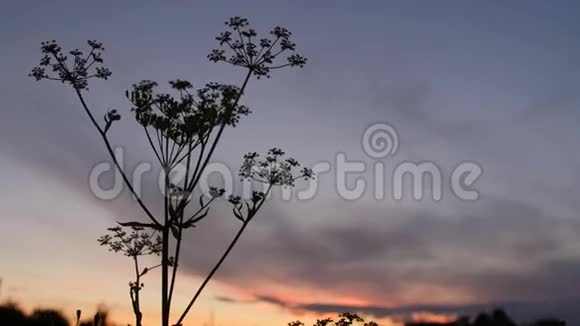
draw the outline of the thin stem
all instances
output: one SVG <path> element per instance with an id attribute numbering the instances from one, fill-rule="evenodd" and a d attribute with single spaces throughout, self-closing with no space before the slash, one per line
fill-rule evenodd
<path id="1" fill-rule="evenodd" d="M 155 265 L 151 267 L 148 268 L 147 271 L 150 271 L 154 269 L 162 266 L 162 264 L 158 264 L 156 265 Z M 146 274 L 144 273 L 140 274 L 142 275 Z"/>
<path id="2" fill-rule="evenodd" d="M 132 289 L 131 290 L 131 296 L 135 318 L 136 326 L 141 326 L 142 317 L 142 313 L 140 310 L 140 300 L 139 296 L 140 288 L 140 279 L 141 275 L 139 271 L 138 259 L 137 256 L 133 256 L 134 264 L 136 279 Z"/>
<path id="3" fill-rule="evenodd" d="M 162 161 L 162 167 L 165 167 L 166 163 L 163 153 L 164 152 L 163 147 L 163 142 L 162 142 L 160 133 L 158 129 L 156 129 L 156 138 L 159 146 L 159 150 Z"/>
<path id="4" fill-rule="evenodd" d="M 171 282 L 169 289 L 168 300 L 169 304 L 171 304 L 174 288 L 176 280 L 180 250 L 182 241 L 182 237 L 183 227 L 180 226 L 183 222 L 183 214 L 182 212 L 181 217 L 179 222 L 178 233 L 178 237 L 176 241 L 176 246 L 174 260 L 174 265 L 173 263 Z"/>
<path id="5" fill-rule="evenodd" d="M 176 141 L 172 139 L 172 144 L 170 154 L 169 156 L 171 159 L 172 164 L 173 162 L 174 161 L 176 156 L 178 156 L 178 154 L 174 156 L 175 147 L 177 146 Z"/>
<path id="6" fill-rule="evenodd" d="M 79 89 L 75 88 L 76 93 L 85 111 L 93 124 L 98 131 L 102 138 L 109 154 L 121 176 L 127 186 L 137 202 L 149 218 L 156 226 L 160 227 L 161 225 L 149 210 L 134 189 L 132 185 L 119 163 L 110 144 L 106 135 L 103 130 L 96 121 L 94 117 L 88 107 Z"/>
<path id="7" fill-rule="evenodd" d="M 231 251 L 238 241 L 251 220 L 252 220 L 253 216 L 247 218 L 243 223 L 241 228 L 238 231 L 236 235 L 223 254 L 220 259 L 207 276 L 199 288 L 180 317 L 176 324 L 176 325 L 180 325 L 199 296 L 202 292 L 205 287 L 223 263 Z M 265 201 L 267 196 L 271 189 L 272 185 L 269 186 L 263 198 L 253 213 L 257 212 Z"/>
<path id="8" fill-rule="evenodd" d="M 235 245 L 246 227 L 248 223 L 244 223 L 241 229 L 239 230 L 234 239 L 224 254 L 206 278 L 188 305 L 176 324 L 179 325 L 183 320 L 211 278 L 219 268 L 229 253 Z M 196 171 L 199 171 L 198 176 L 194 173 L 190 189 L 193 189 L 199 181 L 201 175 L 208 163 L 226 126 L 225 119 L 221 126 L 213 142 L 209 152 L 205 160 L 201 166 L 196 167 Z M 234 107 L 237 105 L 248 83 L 253 71 L 249 69 L 235 102 L 234 103 Z M 200 156 L 198 163 L 199 164 L 202 157 Z M 205 146 L 206 145 L 202 146 L 202 152 Z"/>
<path id="9" fill-rule="evenodd" d="M 181 244 L 182 233 L 183 227 L 182 228 L 183 219 L 183 215 L 184 215 L 182 210 L 180 210 L 181 218 L 179 222 L 179 236 L 177 240 L 175 253 L 174 264 L 172 272 L 172 277 L 169 292 L 168 300 L 171 304 L 175 284 L 176 280 L 176 275 L 178 267 L 179 256 Z M 188 141 L 188 151 L 186 163 L 186 169 L 183 189 L 185 190 L 188 181 L 190 170 L 191 157 L 192 147 L 192 141 L 190 138 Z M 181 203 L 177 206 L 181 207 Z"/>
<path id="10" fill-rule="evenodd" d="M 222 264 L 239 239 L 249 223 L 244 222 L 234 238 L 220 259 L 207 276 L 204 281 L 199 288 L 178 320 L 176 325 L 180 325 L 199 296 L 202 292 L 205 287 Z"/>
<path id="11" fill-rule="evenodd" d="M 197 177 L 198 173 L 201 174 L 199 171 L 205 150 L 205 149 L 207 145 L 207 140 L 202 142 L 201 141 L 201 146 L 199 155 L 197 159 L 196 165 L 193 173 L 191 177 L 191 180 L 188 185 L 187 190 L 190 192 L 192 192 L 195 186 L 195 181 Z M 207 139 L 210 137 L 212 130 L 208 131 Z"/>
<path id="12" fill-rule="evenodd" d="M 154 152 L 160 164 L 164 164 L 163 163 L 159 154 L 152 140 L 148 130 L 146 126 L 143 126 L 144 130 L 146 134 L 146 136 L 150 145 Z"/>
<path id="13" fill-rule="evenodd" d="M 169 184 L 168 175 L 168 170 L 165 174 L 164 185 L 164 224 L 162 232 L 162 261 L 161 259 L 162 267 L 162 287 L 161 291 L 162 311 L 162 326 L 169 326 L 169 319 L 170 309 L 169 304 L 167 300 L 168 290 L 168 283 L 169 251 L 169 230 L 170 226 L 168 222 L 169 221 L 168 182 Z"/>
<path id="14" fill-rule="evenodd" d="M 239 26 L 235 28 L 237 30 L 238 34 L 242 47 L 242 52 L 245 59 L 249 66 L 250 65 L 251 65 L 250 59 L 248 55 L 247 56 L 245 41 L 244 43 L 243 37 L 240 30 Z"/>
<path id="15" fill-rule="evenodd" d="M 169 165 L 170 160 L 169 155 L 169 138 L 167 132 L 164 132 L 166 133 L 161 135 L 165 138 L 165 161 L 167 164 L 168 167 Z"/>
<path id="16" fill-rule="evenodd" d="M 192 188 L 198 183 L 200 178 L 212 155 L 222 135 L 226 125 L 226 121 L 224 120 L 221 125 L 218 133 L 215 138 L 203 164 L 201 167 L 200 172 L 196 177 Z M 237 98 L 233 105 L 234 108 L 238 103 L 248 83 L 253 71 L 249 69 L 241 88 Z"/>
<path id="17" fill-rule="evenodd" d="M 277 43 L 280 39 L 279 35 L 272 43 L 269 47 L 264 53 L 265 54 L 271 51 L 272 49 Z M 259 65 L 263 63 L 264 61 L 264 57 L 261 57 L 256 64 L 257 65 Z"/>

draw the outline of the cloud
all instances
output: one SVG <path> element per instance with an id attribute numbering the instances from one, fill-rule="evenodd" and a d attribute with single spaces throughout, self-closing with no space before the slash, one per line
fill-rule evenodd
<path id="1" fill-rule="evenodd" d="M 501 302 L 470 304 L 446 305 L 419 305 L 397 306 L 391 307 L 376 305 L 350 305 L 326 303 L 295 303 L 283 301 L 277 298 L 261 295 L 256 295 L 257 302 L 263 302 L 275 305 L 285 309 L 290 309 L 309 312 L 319 314 L 351 312 L 375 318 L 394 318 L 400 320 L 411 320 L 412 316 L 418 313 L 424 313 L 438 315 L 473 316 L 482 312 L 489 312 L 496 309 L 503 309 L 517 321 L 530 321 L 542 318 L 558 318 L 566 320 L 571 324 L 575 324 L 580 322 L 580 314 L 576 308 L 580 300 L 572 301 L 543 303 L 539 304 L 532 301 L 526 302 Z"/>
<path id="2" fill-rule="evenodd" d="M 353 297 L 370 302 L 388 302 L 398 305 L 423 303 L 432 305 L 487 302 L 524 301 L 529 300 L 548 302 L 579 299 L 578 294 L 570 285 L 577 282 L 580 271 L 580 258 L 577 254 L 580 221 L 546 215 L 534 205 L 509 200 L 489 199 L 485 203 L 441 217 L 441 212 L 421 212 L 416 210 L 392 208 L 388 211 L 368 205 L 348 208 L 343 203 L 336 203 L 342 213 L 333 215 L 291 216 L 284 205 L 271 206 L 256 219 L 217 275 L 219 280 L 243 289 L 257 289 L 267 294 L 301 289 L 307 299 L 308 291 L 329 293 L 337 303 Z M 190 248 L 200 248 L 202 242 L 204 250 L 193 250 L 182 262 L 184 269 L 193 274 L 204 275 L 225 245 L 235 230 L 232 220 L 224 219 L 203 224 L 204 232 L 200 232 L 186 244 Z M 327 221 L 326 223 L 311 223 L 310 220 Z"/>
<path id="3" fill-rule="evenodd" d="M 215 296 L 214 299 L 219 302 L 228 303 L 233 303 L 237 304 L 246 303 L 254 303 L 258 301 L 254 299 L 252 300 L 247 300 L 236 298 L 225 296 Z"/>
<path id="4" fill-rule="evenodd" d="M 256 219 L 217 275 L 218 280 L 252 292 L 256 288 L 263 294 L 257 299 L 281 306 L 296 305 L 289 298 L 271 293 L 301 292 L 306 301 L 314 291 L 335 304 L 302 304 L 304 309 L 319 311 L 333 309 L 352 297 L 377 304 L 366 307 L 377 314 L 405 313 L 421 306 L 443 311 L 469 309 L 461 302 L 471 302 L 479 308 L 479 302 L 519 302 L 532 299 L 548 306 L 550 302 L 575 300 L 578 296 L 573 286 L 580 279 L 579 222 L 549 208 L 551 196 L 562 197 L 562 204 L 577 207 L 578 191 L 573 187 L 546 187 L 540 198 L 534 196 L 534 183 L 546 184 L 551 179 L 577 180 L 570 171 L 558 172 L 566 155 L 559 146 L 553 146 L 547 155 L 545 138 L 559 132 L 561 122 L 576 121 L 569 116 L 558 117 L 559 123 L 538 132 L 532 123 L 544 122 L 546 107 L 558 106 L 561 113 L 578 98 L 569 86 L 558 92 L 558 85 L 527 112 L 506 118 L 502 106 L 495 112 L 458 107 L 473 100 L 461 101 L 463 89 L 452 88 L 453 83 L 433 82 L 413 61 L 406 64 L 410 69 L 392 77 L 389 69 L 399 64 L 381 61 L 381 65 L 369 64 L 376 71 L 370 81 L 366 70 L 359 78 L 347 78 L 353 71 L 335 69 L 334 82 L 323 80 L 328 93 L 318 97 L 319 87 L 308 90 L 312 96 L 301 101 L 311 107 L 318 101 L 334 111 L 321 110 L 325 122 L 323 131 L 319 122 L 309 122 L 317 127 L 308 131 L 317 136 L 316 150 L 335 148 L 351 153 L 360 153 L 360 147 L 347 147 L 337 141 L 340 133 L 360 134 L 351 124 L 365 124 L 376 119 L 393 119 L 401 133 L 403 150 L 417 157 L 454 163 L 454 156 L 464 159 L 484 158 L 486 176 L 495 176 L 485 189 L 487 194 L 506 195 L 499 199 L 488 196 L 477 203 L 466 205 L 445 200 L 427 208 L 419 204 L 403 207 L 391 203 L 355 202 L 340 201 L 298 205 L 270 202 Z M 9 77 L 5 93 L 14 105 L 0 122 L 0 151 L 18 163 L 23 162 L 66 182 L 71 187 L 89 195 L 86 184 L 89 167 L 107 157 L 102 145 L 71 94 L 45 85 L 35 87 L 32 95 L 28 94 L 32 82 L 24 83 Z M 239 227 L 226 204 L 212 208 L 212 216 L 187 236 L 182 264 L 186 272 L 196 275 L 206 275 Z M 133 160 L 145 155 L 147 149 L 138 140 L 139 128 L 114 129 L 112 136 L 130 148 Z M 101 111 L 110 103 L 126 109 L 126 101 L 116 100 L 123 92 L 111 91 L 91 97 Z M 113 217 L 130 218 L 139 208 L 126 201 L 114 202 Z M 294 142 L 302 147 L 313 142 L 291 129 Z M 532 175 L 527 166 L 534 165 L 551 170 Z M 251 150 L 257 141 L 252 129 L 244 135 L 254 143 L 246 144 Z M 267 137 L 269 141 L 287 143 L 275 132 Z M 518 175 L 526 181 L 518 187 L 512 186 Z M 293 123 L 269 121 L 272 128 Z M 150 179 L 145 188 L 152 192 L 157 186 Z M 237 150 L 240 140 L 236 138 L 228 145 Z M 272 109 L 270 114 L 277 119 L 282 112 Z M 265 97 L 263 104 L 271 105 L 275 99 Z M 342 82 L 359 86 L 346 90 Z M 178 72 L 183 70 L 181 62 L 174 67 Z M 129 75 L 130 80 L 138 80 L 141 76 Z M 50 110 L 45 110 L 46 103 L 53 103 Z M 124 119 L 124 126 L 135 126 Z M 159 64 L 159 71 L 168 68 Z M 527 95 L 536 95 L 530 88 Z"/>
<path id="5" fill-rule="evenodd" d="M 580 221 L 559 216 L 557 212 L 543 207 L 544 202 L 524 201 L 506 197 L 500 199 L 487 196 L 477 203 L 467 204 L 446 202 L 430 206 L 427 211 L 423 205 L 399 206 L 389 203 L 358 202 L 288 203 L 269 202 L 250 227 L 217 275 L 217 279 L 243 289 L 256 288 L 264 293 L 294 290 L 308 295 L 308 288 L 340 299 L 350 295 L 369 302 L 388 302 L 398 306 L 408 306 L 414 302 L 446 306 L 463 302 L 509 302 L 530 299 L 546 302 L 577 299 L 578 295 L 570 285 L 577 283 L 580 272 L 579 253 Z M 2 149 L 11 156 L 66 181 L 71 187 L 86 191 L 86 167 L 105 157 L 100 145 L 78 131 L 76 118 L 63 115 L 61 120 L 66 122 L 60 133 L 50 133 L 52 138 L 41 138 L 37 143 L 25 137 L 30 130 L 20 130 L 6 120 L 2 123 L 5 140 L 13 132 L 22 137 L 19 142 L 2 141 Z M 211 209 L 213 215 L 186 238 L 185 247 L 189 249 L 182 259 L 182 266 L 186 272 L 196 275 L 206 275 L 239 227 L 226 205 L 222 203 Z M 123 201 L 115 203 L 113 215 L 128 216 L 136 209 Z M 21 124 L 29 118 L 26 112 L 16 112 L 11 116 Z M 139 157 L 145 149 L 132 147 L 131 157 Z M 48 127 L 36 121 L 32 129 L 39 132 Z M 574 195 L 567 192 L 566 203 L 576 205 Z M 145 189 L 154 189 L 153 182 L 149 180 Z M 82 135 L 70 141 L 68 134 Z M 521 198 L 532 189 L 523 189 Z M 53 149 L 49 144 L 62 144 Z"/>

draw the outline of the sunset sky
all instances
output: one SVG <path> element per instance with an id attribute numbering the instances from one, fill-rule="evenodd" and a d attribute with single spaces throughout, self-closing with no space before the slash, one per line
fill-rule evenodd
<path id="1" fill-rule="evenodd" d="M 276 193 L 253 222 L 187 319 L 186 325 L 201 325 L 214 316 L 216 325 L 279 326 L 296 319 L 311 320 L 339 311 L 355 311 L 390 326 L 414 317 L 441 318 L 503 306 L 521 320 L 552 315 L 580 324 L 580 189 L 580 154 L 577 143 L 580 138 L 580 4 L 573 1 L 349 1 L 227 1 L 114 1 L 7 1 L 0 3 L 0 169 L 0 252 L 1 302 L 12 299 L 28 310 L 38 306 L 59 308 L 71 318 L 77 308 L 91 314 L 99 303 L 108 306 L 116 323 L 133 323 L 127 285 L 131 277 L 131 261 L 98 246 L 96 239 L 117 221 L 144 218 L 128 192 L 113 200 L 100 200 L 88 187 L 92 167 L 109 160 L 103 144 L 78 103 L 71 88 L 60 83 L 36 82 L 27 75 L 40 59 L 39 43 L 55 39 L 66 49 L 85 47 L 87 38 L 101 41 L 106 49 L 104 59 L 114 75 L 107 81 L 93 81 L 86 98 L 99 117 L 110 108 L 117 108 L 124 117 L 109 134 L 114 145 L 122 147 L 126 170 L 155 160 L 137 123 L 131 118 L 124 92 L 134 83 L 147 78 L 163 84 L 172 79 L 189 79 L 197 88 L 212 80 L 240 85 L 244 71 L 208 62 L 205 55 L 216 46 L 215 36 L 225 29 L 223 22 L 231 16 L 245 16 L 260 34 L 279 24 L 291 30 L 300 53 L 309 59 L 305 68 L 274 72 L 271 79 L 252 80 L 242 101 L 254 112 L 235 128 L 227 130 L 214 160 L 237 171 L 245 153 L 279 146 L 308 167 L 326 161 L 332 169 L 317 176 L 319 187 L 314 199 L 286 201 Z M 226 202 L 212 208 L 213 215 L 187 234 L 174 312 L 178 314 L 239 227 Z M 390 176 L 397 165 L 406 162 L 434 162 L 443 173 L 443 199 L 415 201 L 409 191 L 402 201 L 392 200 Z M 365 128 L 381 121 L 396 129 L 400 146 L 395 154 L 378 160 L 365 154 L 361 141 Z M 348 177 L 349 188 L 358 180 L 365 180 L 368 189 L 360 199 L 346 200 L 337 189 L 336 157 L 340 153 L 350 161 L 365 162 L 367 170 Z M 451 192 L 451 173 L 459 163 L 475 162 L 484 172 L 473 186 L 481 195 L 477 201 L 462 201 Z M 159 324 L 159 272 L 146 275 L 144 293 L 145 326 Z M 142 186 L 145 199 L 157 212 L 161 207 L 155 171 L 147 174 Z M 375 200 L 372 187 L 377 163 L 384 166 L 385 199 Z"/>

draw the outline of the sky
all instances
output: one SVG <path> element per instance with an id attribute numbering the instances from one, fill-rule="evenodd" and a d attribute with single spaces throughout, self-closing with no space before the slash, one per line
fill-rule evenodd
<path id="1" fill-rule="evenodd" d="M 113 74 L 109 80 L 92 82 L 86 97 L 97 116 L 115 107 L 124 117 L 110 133 L 112 142 L 122 150 L 127 171 L 154 161 L 140 128 L 130 117 L 124 93 L 134 83 L 147 78 L 163 84 L 172 79 L 189 79 L 197 88 L 212 80 L 240 85 L 244 71 L 206 61 L 228 17 L 245 16 L 259 33 L 278 25 L 289 28 L 300 53 L 309 59 L 305 68 L 276 71 L 270 79 L 251 80 L 242 102 L 254 112 L 235 128 L 227 130 L 214 159 L 236 172 L 245 153 L 279 146 L 308 167 L 327 162 L 330 170 L 317 175 L 318 189 L 313 198 L 286 200 L 275 194 L 252 224 L 191 313 L 188 323 L 207 323 L 212 314 L 218 326 L 233 322 L 249 326 L 284 324 L 295 319 L 311 320 L 339 311 L 357 311 L 388 326 L 419 317 L 441 318 L 503 306 L 519 320 L 554 315 L 579 323 L 580 241 L 578 150 L 580 106 L 580 6 L 573 1 L 480 1 L 420 1 L 316 2 L 298 1 L 126 2 L 7 1 L 0 4 L 0 95 L 2 102 L 0 125 L 0 276 L 3 280 L 0 301 L 15 300 L 27 309 L 39 306 L 56 307 L 72 315 L 78 307 L 90 313 L 101 302 L 109 307 L 115 320 L 125 324 L 132 319 L 126 285 L 131 276 L 130 262 L 99 247 L 95 240 L 117 221 L 139 218 L 139 209 L 126 190 L 112 201 L 98 198 L 89 185 L 91 170 L 109 160 L 105 149 L 70 88 L 58 83 L 36 82 L 27 75 L 40 59 L 39 43 L 55 39 L 66 49 L 84 47 L 88 38 L 105 44 L 105 61 Z M 240 226 L 221 202 L 206 221 L 187 235 L 176 299 L 181 308 Z M 413 200 L 408 183 L 403 199 L 393 199 L 394 170 L 403 163 L 431 162 L 442 172 L 442 199 Z M 398 138 L 398 150 L 389 156 L 371 157 L 365 150 L 365 129 L 378 123 L 391 125 Z M 478 192 L 478 200 L 461 200 L 452 189 L 453 171 L 467 161 L 477 165 L 483 172 L 469 188 Z M 361 179 L 368 186 L 359 198 L 345 199 L 338 157 L 365 164 L 365 171 L 345 177 L 350 190 Z M 146 324 L 153 324 L 159 319 L 158 273 L 146 280 L 144 308 Z M 142 181 L 144 199 L 152 208 L 160 208 L 154 171 Z M 385 197 L 377 200 L 372 186 L 377 179 L 384 180 Z M 382 177 L 374 168 L 385 168 Z"/>

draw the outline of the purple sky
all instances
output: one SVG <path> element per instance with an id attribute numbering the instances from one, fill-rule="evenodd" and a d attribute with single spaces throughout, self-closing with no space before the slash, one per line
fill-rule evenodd
<path id="1" fill-rule="evenodd" d="M 215 159 L 237 170 L 244 153 L 280 146 L 306 165 L 335 160 L 337 152 L 370 165 L 378 162 L 366 156 L 359 142 L 366 126 L 385 121 L 397 129 L 401 142 L 397 154 L 382 161 L 389 170 L 403 161 L 434 161 L 445 174 L 443 200 L 374 200 L 370 193 L 355 201 L 343 200 L 336 191 L 334 171 L 320 176 L 320 191 L 312 201 L 270 201 L 216 278 L 224 289 L 205 294 L 206 309 L 213 302 L 219 310 L 238 305 L 240 314 L 249 313 L 247 296 L 266 304 L 271 313 L 296 309 L 316 314 L 344 308 L 350 302 L 365 303 L 362 311 L 382 318 L 422 310 L 438 313 L 462 312 L 503 303 L 524 319 L 539 314 L 557 314 L 580 319 L 572 307 L 580 303 L 580 228 L 578 190 L 580 155 L 577 150 L 580 92 L 580 6 L 572 1 L 462 2 L 458 1 L 326 2 L 287 1 L 275 2 L 110 2 L 20 1 L 0 4 L 0 96 L 3 100 L 0 123 L 0 164 L 3 180 L 0 190 L 0 276 L 5 278 L 4 296 L 47 302 L 55 298 L 67 304 L 103 301 L 121 305 L 129 302 L 102 290 L 95 299 L 84 293 L 56 294 L 71 277 L 112 264 L 106 280 L 110 287 L 124 287 L 129 274 L 122 276 L 124 263 L 96 246 L 95 238 L 117 219 L 130 219 L 136 210 L 128 194 L 111 202 L 96 199 L 87 185 L 91 168 L 107 159 L 104 148 L 69 88 L 56 83 L 37 83 L 26 75 L 38 63 L 40 42 L 55 39 L 66 48 L 82 47 L 89 38 L 105 43 L 105 59 L 113 74 L 111 80 L 94 82 L 87 97 L 97 113 L 112 107 L 128 113 L 124 91 L 141 79 L 152 79 L 162 83 L 177 78 L 188 79 L 197 87 L 209 81 L 240 83 L 242 71 L 208 63 L 205 57 L 228 16 L 246 16 L 259 32 L 280 24 L 291 30 L 301 54 L 309 58 L 307 67 L 275 73 L 271 80 L 253 80 L 243 101 L 254 113 L 227 134 Z M 216 216 L 191 233 L 183 266 L 192 279 L 206 272 L 237 226 L 224 207 L 216 207 Z M 123 146 L 128 169 L 153 159 L 135 122 L 127 114 L 110 136 L 115 144 Z M 476 161 L 485 171 L 475 185 L 482 198 L 474 202 L 462 202 L 451 194 L 447 175 L 460 161 Z M 154 178 L 145 180 L 146 199 L 155 207 Z M 43 273 L 46 282 L 38 285 L 30 280 Z M 360 175 L 370 181 L 371 172 Z"/>

